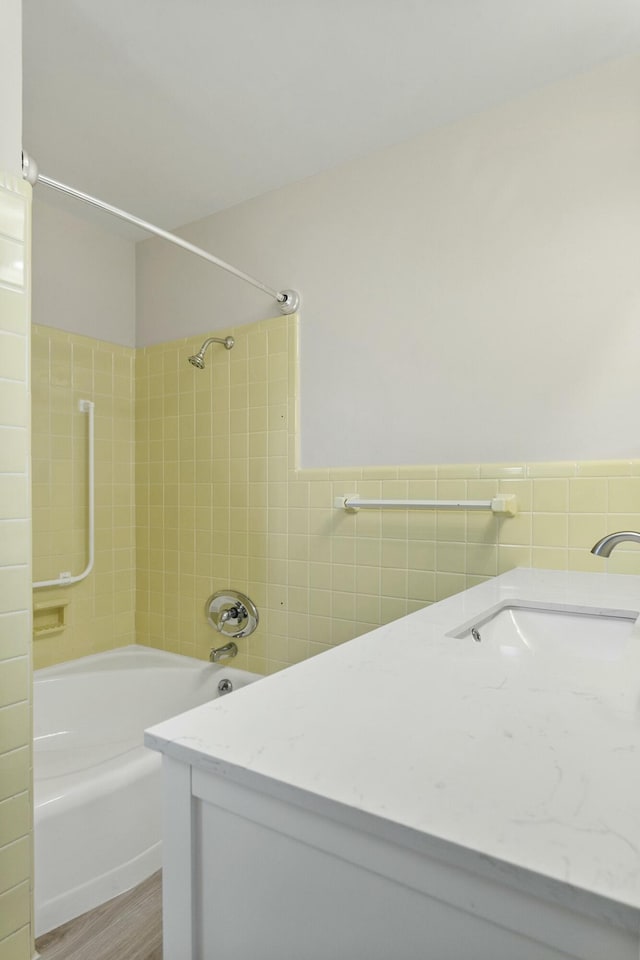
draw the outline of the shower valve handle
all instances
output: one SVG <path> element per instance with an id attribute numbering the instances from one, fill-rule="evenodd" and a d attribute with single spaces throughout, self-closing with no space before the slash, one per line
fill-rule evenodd
<path id="1" fill-rule="evenodd" d="M 220 632 L 223 632 L 223 624 L 231 620 L 240 621 L 248 619 L 248 612 L 242 604 L 238 604 L 223 611 L 215 624 L 215 628 Z"/>
<path id="2" fill-rule="evenodd" d="M 210 625 L 219 633 L 232 638 L 240 638 L 250 635 L 257 627 L 259 620 L 258 610 L 249 597 L 237 591 L 230 590 L 216 592 L 209 597 L 205 605 L 205 614 Z"/>

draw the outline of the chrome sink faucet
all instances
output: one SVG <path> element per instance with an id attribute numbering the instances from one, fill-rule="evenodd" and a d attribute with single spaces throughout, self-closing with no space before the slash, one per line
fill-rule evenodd
<path id="1" fill-rule="evenodd" d="M 632 531 L 620 531 L 608 535 L 599 540 L 592 548 L 590 552 L 595 555 L 608 558 L 615 547 L 624 542 L 633 542 L 640 543 L 640 532 Z"/>

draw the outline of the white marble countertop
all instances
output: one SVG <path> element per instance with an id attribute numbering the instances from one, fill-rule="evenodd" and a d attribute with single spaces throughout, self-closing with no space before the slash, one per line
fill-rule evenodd
<path id="1" fill-rule="evenodd" d="M 372 830 L 378 825 L 400 843 L 416 849 L 420 840 L 435 842 L 439 855 L 469 853 L 469 867 L 544 893 L 583 897 L 582 909 L 592 910 L 595 895 L 598 912 L 626 925 L 640 923 L 640 724 L 640 625 L 636 626 L 616 658 L 603 659 L 567 653 L 506 649 L 446 635 L 482 611 L 511 599 L 640 611 L 640 577 L 518 569 L 376 630 L 342 646 L 152 728 L 145 735 L 147 747 L 254 788 L 326 811 L 327 815 Z"/>

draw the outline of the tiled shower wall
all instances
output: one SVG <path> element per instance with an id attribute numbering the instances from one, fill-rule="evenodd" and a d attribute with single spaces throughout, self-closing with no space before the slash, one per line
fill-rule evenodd
<path id="1" fill-rule="evenodd" d="M 296 459 L 290 447 L 296 416 L 297 320 L 280 319 L 222 332 L 221 337 L 232 334 L 237 342 L 230 352 L 218 343 L 209 348 L 206 370 L 196 370 L 186 359 L 198 350 L 203 338 L 178 341 L 138 351 L 136 366 L 136 486 L 138 579 L 137 602 L 137 635 L 140 642 L 204 658 L 213 644 L 222 642 L 206 623 L 203 611 L 205 600 L 214 590 L 231 587 L 248 592 L 261 610 L 261 628 L 242 645 L 238 664 L 266 672 L 272 659 L 281 662 L 307 649 L 295 647 L 301 631 L 285 639 L 285 626 L 296 629 L 295 615 L 289 610 L 286 586 L 289 566 L 288 464 Z"/>
<path id="2" fill-rule="evenodd" d="M 39 667 L 134 642 L 135 583 L 134 500 L 134 349 L 34 324 L 32 331 L 33 414 L 32 419 L 33 496 L 33 581 L 56 579 L 64 570 L 78 575 L 87 565 L 88 493 L 87 481 L 88 417 L 78 409 L 81 398 L 95 402 L 95 568 L 88 578 L 71 586 L 42 588 L 35 591 L 34 664 Z M 65 628 L 57 630 L 45 606 L 64 602 Z"/>
<path id="3" fill-rule="evenodd" d="M 31 542 L 29 476 L 29 443 L 30 421 L 29 388 L 30 258 L 31 188 L 27 183 L 0 174 L 0 955 L 7 960 L 26 960 L 31 957 L 31 861 Z"/>
<path id="4" fill-rule="evenodd" d="M 219 344 L 210 348 L 204 372 L 189 366 L 186 358 L 200 347 L 202 336 L 138 350 L 136 361 L 136 494 L 138 563 L 137 636 L 139 642 L 203 658 L 220 640 L 206 623 L 203 603 L 214 590 L 232 587 L 247 592 L 260 608 L 261 624 L 254 635 L 241 642 L 237 664 L 261 672 L 274 671 L 518 565 L 640 574 L 640 551 L 633 547 L 616 551 L 608 562 L 591 556 L 588 549 L 606 532 L 640 525 L 640 461 L 297 470 L 297 318 L 292 316 L 220 332 L 236 336 L 236 345 L 229 353 Z M 463 499 L 488 499 L 498 492 L 516 493 L 521 511 L 515 518 L 498 518 L 489 513 L 402 511 L 362 511 L 355 515 L 333 508 L 334 497 L 356 492 L 365 497 Z"/>

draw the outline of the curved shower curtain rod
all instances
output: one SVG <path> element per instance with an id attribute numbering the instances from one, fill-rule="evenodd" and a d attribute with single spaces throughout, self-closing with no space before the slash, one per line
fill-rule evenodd
<path id="1" fill-rule="evenodd" d="M 215 256 L 176 235 L 83 192 L 40 174 L 36 163 L 29 155 L 23 152 L 22 158 L 23 178 L 33 185 L 40 182 L 62 193 L 80 200 L 179 246 L 234 275 L 259 289 L 276 300 L 282 314 L 291 314 L 296 312 L 300 304 L 300 295 L 294 290 L 288 289 L 277 291 Z"/>

